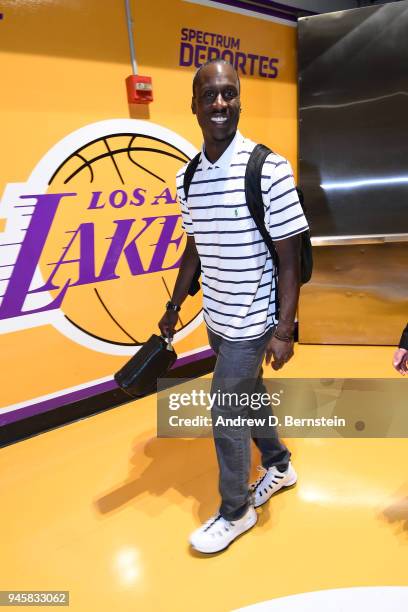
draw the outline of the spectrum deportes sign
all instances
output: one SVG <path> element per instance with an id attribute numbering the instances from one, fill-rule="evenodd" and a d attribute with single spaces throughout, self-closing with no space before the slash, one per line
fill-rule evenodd
<path id="1" fill-rule="evenodd" d="M 117 119 L 90 124 L 69 135 L 53 147 L 36 166 L 26 184 L 8 184 L 1 202 L 0 212 L 7 220 L 5 230 L 0 236 L 1 269 L 0 334 L 50 323 L 71 339 L 93 349 L 112 354 L 130 354 L 153 333 L 158 333 L 157 325 L 174 284 L 185 243 L 175 188 L 176 171 L 197 152 L 192 145 L 170 130 L 149 122 L 126 119 Z M 200 296 L 187 300 L 175 340 L 185 336 L 202 322 Z"/>
<path id="2" fill-rule="evenodd" d="M 211 32 L 206 32 L 189 28 L 181 28 L 181 36 L 179 62 L 180 66 L 188 67 L 193 66 L 198 69 L 205 62 L 220 58 L 232 64 L 240 75 L 258 76 L 264 78 L 277 78 L 279 74 L 279 58 L 256 54 L 242 49 L 240 38 Z"/>

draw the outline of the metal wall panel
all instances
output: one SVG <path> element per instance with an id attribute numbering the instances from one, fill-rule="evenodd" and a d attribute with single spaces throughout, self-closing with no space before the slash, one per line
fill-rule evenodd
<path id="1" fill-rule="evenodd" d="M 333 245 L 318 246 L 314 249 L 315 261 L 315 268 L 312 282 L 302 287 L 299 305 L 299 323 L 300 341 L 304 343 L 334 344 L 381 345 L 397 345 L 408 318 L 407 308 L 408 298 L 407 273 L 408 267 L 408 242 L 379 244 Z"/>
<path id="2" fill-rule="evenodd" d="M 303 190 L 314 242 L 316 267 L 312 283 L 302 290 L 299 313 L 300 342 L 368 344 L 394 344 L 408 317 L 408 264 L 407 260 L 408 218 L 408 41 L 408 1 L 392 4 L 345 11 L 301 19 L 299 23 L 299 104 L 300 138 L 299 183 Z"/>

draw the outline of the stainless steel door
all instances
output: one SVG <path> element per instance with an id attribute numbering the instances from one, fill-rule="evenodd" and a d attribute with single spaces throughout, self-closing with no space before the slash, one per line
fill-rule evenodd
<path id="1" fill-rule="evenodd" d="M 339 12 L 299 20 L 299 104 L 300 138 L 299 183 L 303 190 L 314 242 L 315 269 L 312 281 L 302 289 L 299 311 L 300 342 L 362 344 L 395 344 L 408 317 L 408 1 L 398 3 Z"/>
<path id="2" fill-rule="evenodd" d="M 299 305 L 299 338 L 301 343 L 335 344 L 396 345 L 408 318 L 408 284 L 407 280 L 408 262 L 408 234 L 400 235 L 353 237 L 334 237 L 314 240 L 314 253 L 315 265 L 312 281 L 302 287 Z"/>

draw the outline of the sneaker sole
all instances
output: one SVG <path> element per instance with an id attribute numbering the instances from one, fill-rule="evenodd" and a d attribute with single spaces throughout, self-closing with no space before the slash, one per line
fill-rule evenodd
<path id="1" fill-rule="evenodd" d="M 224 547 L 213 550 L 203 550 L 195 546 L 190 542 L 191 547 L 196 551 L 201 553 L 204 554 L 213 554 L 221 552 L 226 550 L 231 544 L 237 540 L 255 526 L 258 520 L 258 516 L 256 515 L 255 521 L 251 524 L 243 531 L 232 540 L 225 546 Z"/>
<path id="2" fill-rule="evenodd" d="M 263 501 L 256 503 L 254 499 L 254 508 L 257 508 L 263 505 L 269 501 L 274 495 L 287 488 L 291 488 L 295 486 L 297 482 L 297 476 L 296 476 L 286 483 L 280 486 L 268 497 Z"/>

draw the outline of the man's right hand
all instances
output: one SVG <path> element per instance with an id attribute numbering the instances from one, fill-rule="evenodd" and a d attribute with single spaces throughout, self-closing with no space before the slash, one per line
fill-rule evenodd
<path id="1" fill-rule="evenodd" d="M 173 338 L 175 331 L 175 327 L 177 323 L 178 319 L 178 312 L 171 310 L 167 310 L 159 322 L 158 325 L 162 335 L 167 338 Z"/>
<path id="2" fill-rule="evenodd" d="M 187 236 L 187 241 L 185 250 L 182 257 L 176 281 L 171 299 L 174 303 L 181 306 L 188 295 L 189 288 L 197 267 L 200 261 L 193 236 Z M 168 338 L 172 338 L 175 332 L 175 328 L 178 320 L 178 313 L 173 310 L 166 310 L 158 325 L 163 336 Z"/>

